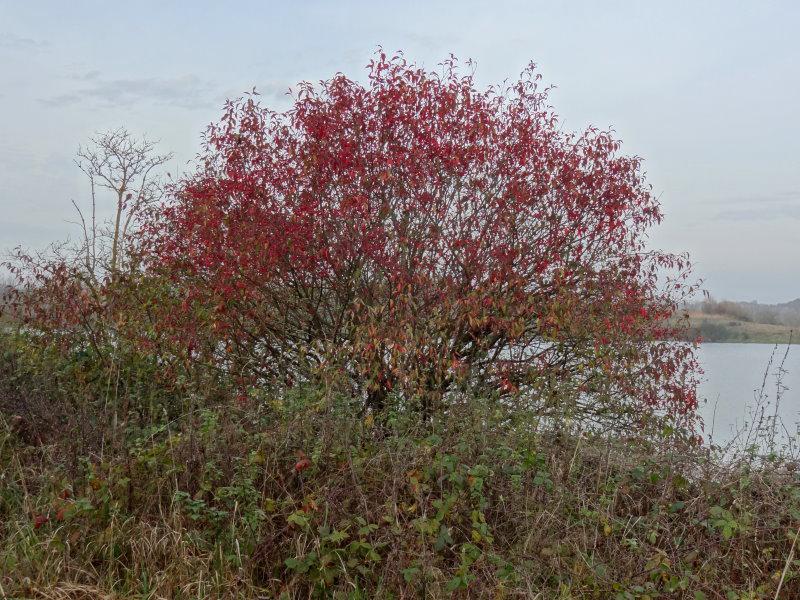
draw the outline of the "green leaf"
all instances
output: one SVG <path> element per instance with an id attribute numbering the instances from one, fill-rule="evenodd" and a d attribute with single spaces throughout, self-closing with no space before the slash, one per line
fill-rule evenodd
<path id="1" fill-rule="evenodd" d="M 685 502 L 683 501 L 676 501 L 670 506 L 669 511 L 670 513 L 674 513 L 678 511 L 683 509 L 685 506 Z"/>
<path id="2" fill-rule="evenodd" d="M 446 587 L 446 591 L 452 592 L 460 588 L 467 588 L 467 583 L 464 577 L 460 576 L 456 576 L 447 583 Z"/>
<path id="3" fill-rule="evenodd" d="M 287 517 L 287 523 L 294 524 L 306 530 L 309 526 L 309 520 L 307 516 L 301 511 L 296 511 Z"/>
<path id="4" fill-rule="evenodd" d="M 733 535 L 733 526 L 729 523 L 723 527 L 723 531 L 722 531 L 724 539 L 729 540 Z"/>
<path id="5" fill-rule="evenodd" d="M 414 566 L 402 570 L 403 577 L 406 583 L 410 583 L 414 578 L 417 574 L 418 575 L 421 571 L 420 567 Z"/>
<path id="6" fill-rule="evenodd" d="M 447 546 L 453 543 L 453 540 L 450 534 L 449 530 L 445 525 L 441 525 L 434 547 L 436 551 L 441 551 Z"/>
<path id="7" fill-rule="evenodd" d="M 335 530 L 331 534 L 327 535 L 325 539 L 330 542 L 334 544 L 338 544 L 348 539 L 349 535 L 346 532 Z"/>
<path id="8" fill-rule="evenodd" d="M 297 558 L 287 558 L 284 562 L 287 568 L 291 569 L 292 570 L 297 570 L 301 563 Z"/>

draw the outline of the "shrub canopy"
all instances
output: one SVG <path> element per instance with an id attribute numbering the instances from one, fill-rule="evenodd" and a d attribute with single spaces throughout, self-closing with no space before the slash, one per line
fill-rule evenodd
<path id="1" fill-rule="evenodd" d="M 643 178 L 640 159 L 619 154 L 620 143 L 608 132 L 590 129 L 580 134 L 563 132 L 531 65 L 513 85 L 480 91 L 452 58 L 436 74 L 382 54 L 369 64 L 366 85 L 339 74 L 318 86 L 302 83 L 288 112 L 265 109 L 252 97 L 228 103 L 222 120 L 208 129 L 200 171 L 184 181 L 153 230 L 157 261 L 187 293 L 183 307 L 173 318 L 176 336 L 224 369 L 258 379 L 299 379 L 322 371 L 343 373 L 373 407 L 380 408 L 390 392 L 428 413 L 458 386 L 490 388 L 506 395 L 534 389 L 537 402 L 565 382 L 582 398 L 613 394 L 681 412 L 695 408 L 692 350 L 659 341 L 670 333 L 665 325 L 687 287 L 670 279 L 667 290 L 659 286 L 659 268 L 687 269 L 686 258 L 645 250 L 645 231 L 662 219 L 658 203 Z"/>

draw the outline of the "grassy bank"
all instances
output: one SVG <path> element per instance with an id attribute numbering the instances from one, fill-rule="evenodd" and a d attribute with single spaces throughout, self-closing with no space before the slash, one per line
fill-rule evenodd
<path id="1" fill-rule="evenodd" d="M 565 425 L 546 428 L 536 417 L 479 399 L 466 399 L 424 427 L 401 414 L 365 415 L 348 398 L 313 388 L 288 390 L 249 400 L 173 398 L 180 409 L 167 418 L 132 410 L 115 420 L 108 406 L 79 397 L 65 382 L 63 364 L 48 372 L 41 358 L 24 358 L 17 347 L 4 346 L 0 384 L 0 596 L 18 598 L 504 598 L 773 598 L 780 585 L 783 599 L 800 596 L 800 560 L 795 559 L 800 512 L 800 492 L 795 463 L 777 458 L 758 462 L 746 455 L 724 463 L 707 450 L 682 443 L 583 433 Z M 126 391 L 131 406 L 144 397 L 145 387 Z"/>
<path id="2" fill-rule="evenodd" d="M 699 311 L 690 311 L 689 315 L 691 327 L 689 332 L 689 336 L 702 337 L 705 342 L 724 342 L 786 344 L 791 340 L 793 344 L 800 343 L 800 336 L 789 326 L 753 322 L 736 319 L 728 315 L 704 313 Z"/>

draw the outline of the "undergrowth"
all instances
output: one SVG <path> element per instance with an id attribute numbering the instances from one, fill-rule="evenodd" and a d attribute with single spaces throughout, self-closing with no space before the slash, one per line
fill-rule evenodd
<path id="1" fill-rule="evenodd" d="M 800 512 L 800 490 L 794 463 L 773 457 L 766 462 L 717 460 L 708 450 L 673 441 L 633 439 L 544 423 L 505 405 L 467 398 L 424 426 L 401 411 L 372 414 L 342 394 L 315 387 L 278 390 L 227 400 L 222 395 L 175 397 L 178 415 L 152 409 L 154 393 L 146 384 L 121 386 L 129 412 L 112 417 L 102 378 L 76 377 L 82 370 L 44 355 L 32 355 L 21 341 L 4 336 L 0 388 L 0 596 L 16 598 L 430 598 L 448 597 L 605 598 L 763 598 L 800 597 L 800 560 L 795 559 Z"/>

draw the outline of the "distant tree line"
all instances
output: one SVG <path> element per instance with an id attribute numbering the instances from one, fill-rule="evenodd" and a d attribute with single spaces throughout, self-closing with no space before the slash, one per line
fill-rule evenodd
<path id="1" fill-rule="evenodd" d="M 706 314 L 726 315 L 742 321 L 767 324 L 790 326 L 800 326 L 800 297 L 790 302 L 775 304 L 761 304 L 757 302 L 737 302 L 724 300 L 720 301 L 711 299 L 702 302 L 694 307 Z"/>

